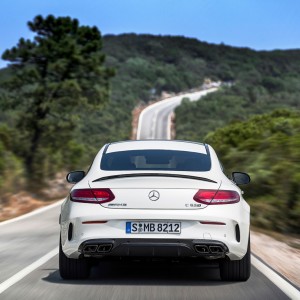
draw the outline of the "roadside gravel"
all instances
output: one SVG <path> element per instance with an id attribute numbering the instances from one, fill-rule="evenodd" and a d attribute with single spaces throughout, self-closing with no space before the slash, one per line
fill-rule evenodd
<path id="1" fill-rule="evenodd" d="M 286 243 L 275 239 L 265 234 L 260 233 L 251 231 L 251 251 L 276 271 L 284 276 L 294 284 L 300 288 L 300 249 L 293 248 Z M 294 243 L 296 244 L 300 244 L 300 240 L 295 238 Z"/>

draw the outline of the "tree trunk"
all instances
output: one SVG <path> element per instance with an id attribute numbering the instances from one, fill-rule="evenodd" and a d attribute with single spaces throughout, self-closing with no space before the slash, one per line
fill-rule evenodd
<path id="1" fill-rule="evenodd" d="M 44 177 L 43 170 L 43 161 L 38 161 L 39 156 L 39 152 L 41 140 L 43 133 L 43 129 L 40 125 L 41 121 L 45 119 L 48 113 L 48 109 L 41 108 L 41 104 L 43 103 L 43 99 L 38 99 L 36 104 L 37 108 L 35 112 L 35 115 L 32 119 L 32 125 L 31 129 L 33 133 L 30 142 L 30 146 L 25 161 L 25 165 L 27 176 L 27 185 L 29 189 L 35 189 L 41 186 L 43 182 Z"/>

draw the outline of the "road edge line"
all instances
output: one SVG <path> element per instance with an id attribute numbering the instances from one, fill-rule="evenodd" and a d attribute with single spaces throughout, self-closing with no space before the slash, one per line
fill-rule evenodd
<path id="1" fill-rule="evenodd" d="M 269 267 L 265 264 L 262 262 L 252 254 L 251 257 L 251 261 L 252 265 L 268 278 L 271 281 L 281 290 L 289 297 L 292 299 L 300 299 L 300 293 L 298 289 L 297 289 L 291 284 L 286 280 L 279 275 Z"/>
<path id="2" fill-rule="evenodd" d="M 0 284 L 0 294 L 7 290 L 9 288 L 13 285 L 21 280 L 26 276 L 48 261 L 56 255 L 58 254 L 58 247 L 56 247 L 56 248 L 49 252 L 45 255 L 39 259 L 23 269 Z"/>
<path id="3" fill-rule="evenodd" d="M 35 215 L 39 214 L 57 206 L 61 205 L 64 200 L 65 199 L 62 199 L 52 204 L 42 207 L 30 212 L 14 218 L 12 219 L 7 220 L 0 222 L 0 227 L 3 225 L 5 225 L 21 220 L 28 218 Z"/>

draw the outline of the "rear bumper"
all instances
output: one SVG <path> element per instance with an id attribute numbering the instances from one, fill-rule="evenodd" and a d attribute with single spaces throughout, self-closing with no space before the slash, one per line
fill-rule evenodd
<path id="1" fill-rule="evenodd" d="M 102 241 L 112 241 L 111 256 L 126 256 L 129 250 L 131 254 L 138 249 L 146 257 L 145 250 L 151 257 L 154 250 L 155 254 L 161 252 L 171 253 L 175 252 L 174 256 L 183 255 L 190 256 L 198 256 L 193 245 L 193 241 L 200 241 L 200 243 L 207 240 L 212 241 L 219 242 L 226 246 L 228 250 L 225 255 L 231 260 L 239 260 L 244 257 L 247 249 L 249 234 L 249 211 L 246 204 L 242 202 L 226 206 L 212 205 L 202 210 L 197 209 L 188 211 L 180 210 L 146 210 L 124 209 L 107 209 L 97 205 L 85 204 L 67 201 L 63 207 L 61 217 L 61 238 L 63 250 L 67 257 L 76 259 L 82 255 L 80 251 L 81 245 L 89 241 L 99 240 Z M 168 221 L 181 222 L 181 234 L 126 234 L 126 221 Z M 149 250 L 142 246 L 128 245 L 118 246 L 126 241 L 141 240 L 141 244 L 148 239 L 152 242 L 161 240 L 162 245 L 150 245 Z M 224 223 L 224 225 L 218 225 L 203 223 L 200 221 L 210 221 L 218 223 Z M 104 221 L 104 223 L 94 224 L 86 224 L 87 221 Z M 239 231 L 237 236 L 236 229 L 238 224 Z M 73 229 L 70 236 L 70 224 Z M 175 247 L 172 243 L 176 243 Z"/>
<path id="2" fill-rule="evenodd" d="M 213 259 L 224 258 L 228 251 L 227 246 L 223 243 L 218 241 L 208 240 L 171 239 L 124 239 L 94 239 L 85 241 L 79 245 L 78 252 L 85 257 L 102 257 L 107 256 L 130 257 L 168 257 L 172 258 L 189 257 L 202 257 L 208 259 Z"/>

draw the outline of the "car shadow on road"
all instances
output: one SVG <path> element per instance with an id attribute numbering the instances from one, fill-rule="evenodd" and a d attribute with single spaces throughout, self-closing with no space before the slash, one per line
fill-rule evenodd
<path id="1" fill-rule="evenodd" d="M 52 283 L 83 285 L 138 285 L 185 286 L 216 286 L 233 284 L 230 282 L 221 282 L 218 265 L 214 264 L 184 264 L 180 263 L 152 262 L 102 262 L 93 267 L 89 279 L 83 280 L 63 280 L 60 276 L 58 270 L 52 272 L 42 280 Z"/>

